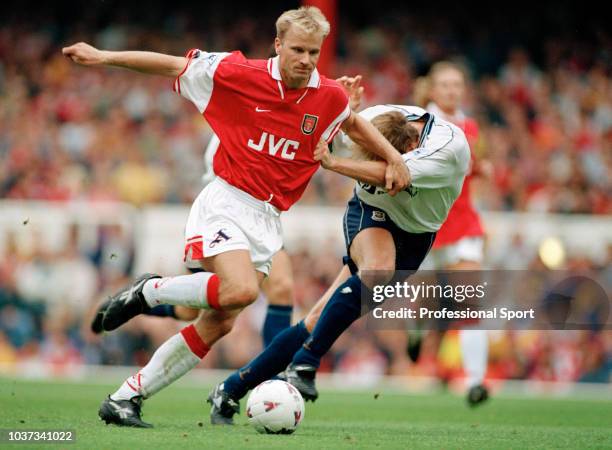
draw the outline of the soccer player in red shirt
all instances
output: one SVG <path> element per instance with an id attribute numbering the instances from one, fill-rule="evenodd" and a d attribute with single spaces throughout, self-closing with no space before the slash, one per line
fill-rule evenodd
<path id="1" fill-rule="evenodd" d="M 431 257 L 436 269 L 447 270 L 481 270 L 483 261 L 484 230 L 478 213 L 472 203 L 470 195 L 471 181 L 474 175 L 486 173 L 489 169 L 486 162 L 476 160 L 472 152 L 472 169 L 465 179 L 461 193 L 453 205 L 446 220 L 438 232 L 431 253 Z M 425 80 L 424 97 L 420 103 L 426 104 L 426 109 L 440 117 L 453 123 L 463 130 L 473 151 L 477 144 L 478 136 L 478 124 L 474 119 L 467 117 L 461 109 L 465 88 L 465 76 L 463 71 L 453 63 L 444 61 L 434 64 Z M 467 378 L 468 402 L 472 405 L 479 404 L 489 396 L 483 383 L 487 365 L 487 331 L 472 328 L 461 330 L 459 335 L 464 369 Z"/>
<path id="2" fill-rule="evenodd" d="M 353 139 L 388 162 L 384 183 L 392 196 L 408 186 L 409 174 L 400 155 L 369 122 L 351 112 L 346 94 L 338 83 L 319 74 L 316 68 L 322 44 L 329 31 L 329 24 L 318 8 L 305 7 L 284 12 L 276 22 L 275 50 L 278 56 L 267 60 L 248 60 L 240 52 L 210 53 L 194 49 L 184 57 L 137 51 L 116 52 L 99 50 L 85 43 L 79 43 L 63 49 L 64 55 L 84 66 L 110 65 L 175 78 L 174 90 L 194 103 L 220 139 L 221 144 L 214 159 L 215 180 L 206 187 L 194 202 L 186 226 L 185 259 L 199 261 L 205 271 L 197 274 L 163 278 L 154 274 L 143 275 L 132 285 L 112 297 L 103 319 L 103 329 L 112 330 L 142 311 L 160 304 L 173 304 L 206 309 L 196 323 L 187 327 L 164 343 L 144 368 L 126 380 L 120 388 L 103 402 L 98 413 L 104 421 L 124 426 L 151 427 L 141 419 L 141 403 L 195 367 L 215 342 L 230 331 L 238 313 L 257 298 L 261 281 L 269 271 L 272 257 L 282 246 L 280 214 L 298 200 L 319 164 L 313 156 L 319 140 L 331 141 L 340 128 Z"/>

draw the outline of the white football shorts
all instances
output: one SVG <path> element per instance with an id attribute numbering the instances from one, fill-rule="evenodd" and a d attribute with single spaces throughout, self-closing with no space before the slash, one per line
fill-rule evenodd
<path id="1" fill-rule="evenodd" d="M 482 236 L 473 236 L 469 237 L 465 237 L 451 244 L 431 250 L 431 261 L 435 267 L 439 269 L 456 264 L 461 261 L 466 261 L 482 263 L 484 259 L 484 240 Z"/>
<path id="2" fill-rule="evenodd" d="M 269 275 L 273 255 L 282 248 L 282 231 L 279 210 L 269 203 L 256 199 L 249 194 L 230 185 L 218 176 L 202 190 L 192 205 L 185 229 L 185 262 L 188 268 L 201 268 L 199 260 L 233 250 L 249 250 L 255 269 Z"/>

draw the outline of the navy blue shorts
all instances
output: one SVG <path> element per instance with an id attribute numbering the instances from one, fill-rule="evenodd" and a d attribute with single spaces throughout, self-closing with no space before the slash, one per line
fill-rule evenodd
<path id="1" fill-rule="evenodd" d="M 362 230 L 369 228 L 382 228 L 390 232 L 393 237 L 396 249 L 396 270 L 416 271 L 422 263 L 433 244 L 436 234 L 435 232 L 411 233 L 401 229 L 394 223 L 384 211 L 363 202 L 355 194 L 348 204 L 343 221 L 343 228 L 347 254 L 343 259 L 343 263 L 348 265 L 353 275 L 357 272 L 357 267 L 350 257 L 350 247 L 355 236 Z"/>

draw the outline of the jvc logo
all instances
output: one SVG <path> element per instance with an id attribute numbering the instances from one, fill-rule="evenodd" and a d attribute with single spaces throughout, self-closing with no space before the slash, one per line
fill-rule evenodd
<path id="1" fill-rule="evenodd" d="M 284 159 L 293 160 L 299 146 L 299 142 L 283 138 L 278 138 L 274 135 L 267 132 L 263 132 L 257 144 L 250 138 L 247 144 L 250 149 L 262 152 L 266 147 L 268 152 L 271 156 L 276 156 L 280 152 L 280 157 Z M 289 151 L 291 149 L 294 151 Z"/>

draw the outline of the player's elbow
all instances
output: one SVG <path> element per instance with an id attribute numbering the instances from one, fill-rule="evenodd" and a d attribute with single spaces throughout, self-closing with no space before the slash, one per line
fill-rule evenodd
<path id="1" fill-rule="evenodd" d="M 184 70 L 188 62 L 188 59 L 184 57 L 168 56 L 165 66 L 165 71 L 161 74 L 168 77 L 173 78 L 177 78 Z"/>
<path id="2" fill-rule="evenodd" d="M 341 130 L 346 133 L 349 137 L 354 138 L 355 136 L 353 135 L 355 131 L 356 127 L 356 123 L 358 119 L 358 115 L 351 111 L 351 112 L 348 118 L 343 122 L 341 126 Z"/>

